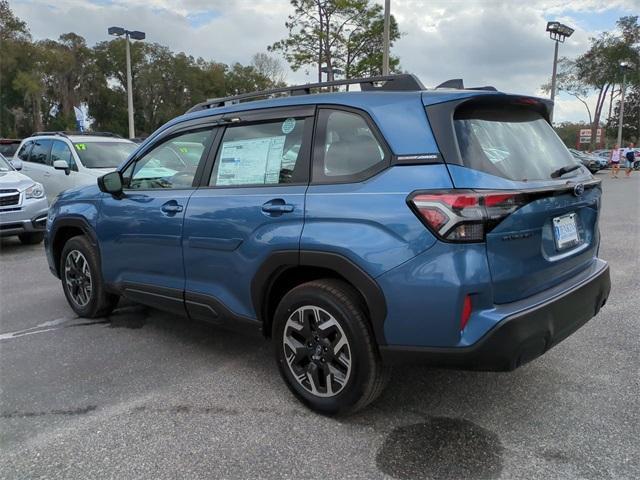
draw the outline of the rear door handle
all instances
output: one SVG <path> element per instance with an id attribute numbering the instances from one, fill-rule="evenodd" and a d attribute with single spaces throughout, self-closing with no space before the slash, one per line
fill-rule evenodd
<path id="1" fill-rule="evenodd" d="M 262 205 L 262 211 L 266 213 L 272 213 L 276 214 L 289 213 L 294 211 L 294 205 L 284 203 L 284 200 L 280 199 L 275 199 L 277 200 L 272 200 Z"/>
<path id="2" fill-rule="evenodd" d="M 161 208 L 161 209 L 164 213 L 171 214 L 182 212 L 184 206 L 176 204 L 175 201 L 171 201 L 164 204 Z"/>
<path id="3" fill-rule="evenodd" d="M 43 176 L 47 177 L 51 176 L 51 173 L 49 172 L 44 172 Z"/>

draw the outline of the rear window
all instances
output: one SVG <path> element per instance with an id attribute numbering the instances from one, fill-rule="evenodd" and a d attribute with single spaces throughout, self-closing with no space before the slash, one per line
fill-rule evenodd
<path id="1" fill-rule="evenodd" d="M 574 165 L 575 161 L 568 150 L 545 119 L 537 112 L 524 109 L 508 109 L 504 109 L 460 111 L 455 113 L 454 120 L 455 130 L 463 164 L 467 167 L 501 177 L 518 181 L 550 179 L 552 173 L 563 167 Z M 570 176 L 578 173 L 575 172 L 566 174 Z"/>
<path id="2" fill-rule="evenodd" d="M 87 168 L 117 168 L 137 147 L 135 143 L 122 141 L 116 142 L 95 142 L 74 142 L 75 149 L 83 165 Z"/>

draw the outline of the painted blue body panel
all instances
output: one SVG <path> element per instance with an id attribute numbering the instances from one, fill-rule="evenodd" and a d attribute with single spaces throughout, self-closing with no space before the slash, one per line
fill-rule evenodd
<path id="1" fill-rule="evenodd" d="M 491 282 L 484 244 L 447 244 L 437 241 L 431 248 L 416 257 L 379 277 L 376 280 L 384 292 L 387 303 L 387 318 L 384 328 L 386 341 L 392 345 L 439 346 L 454 346 L 460 343 L 460 318 L 464 295 L 473 294 L 475 308 L 491 308 Z"/>
<path id="2" fill-rule="evenodd" d="M 596 257 L 599 245 L 598 214 L 601 191 L 599 186 L 588 190 L 578 198 L 571 194 L 555 195 L 536 200 L 519 209 L 507 217 L 487 236 L 486 245 L 494 292 L 494 301 L 499 304 L 515 301 L 527 297 L 556 285 L 588 267 Z M 573 176 L 565 175 L 562 179 L 533 181 L 514 181 L 451 164 L 449 168 L 454 185 L 458 188 L 512 190 L 523 191 L 542 188 L 562 186 L 569 182 L 587 182 L 593 178 L 585 167 Z M 552 222 L 552 218 L 575 212 L 578 231 L 581 242 L 576 247 L 563 252 L 556 251 Z M 514 240 L 512 233 L 522 237 Z"/>
<path id="3" fill-rule="evenodd" d="M 113 283 L 130 282 L 180 290 L 184 290 L 185 278 L 182 254 L 182 225 L 188 200 L 193 190 L 168 190 L 159 189 L 143 191 L 127 191 L 124 198 L 118 199 L 104 194 L 96 231 L 100 242 L 103 277 L 106 282 Z M 171 214 L 164 213 L 161 209 L 163 205 L 170 202 L 183 206 L 182 212 Z"/>
<path id="4" fill-rule="evenodd" d="M 451 181 L 444 165 L 402 166 L 393 167 L 364 182 L 355 184 L 310 185 L 307 194 L 305 222 L 300 245 L 303 250 L 318 250 L 338 253 L 348 258 L 374 278 L 421 253 L 433 245 L 436 239 L 408 207 L 406 201 L 408 194 L 414 190 L 451 188 Z"/>
<path id="5" fill-rule="evenodd" d="M 186 291 L 213 296 L 235 314 L 254 319 L 256 315 L 251 299 L 251 282 L 256 272 L 269 255 L 276 250 L 298 250 L 304 219 L 304 207 L 306 186 L 278 186 L 272 187 L 234 188 L 202 188 L 196 191 L 190 200 L 184 224 L 184 256 L 186 272 Z M 294 207 L 292 212 L 277 214 L 269 214 L 262 211 L 262 205 L 275 199 Z"/>

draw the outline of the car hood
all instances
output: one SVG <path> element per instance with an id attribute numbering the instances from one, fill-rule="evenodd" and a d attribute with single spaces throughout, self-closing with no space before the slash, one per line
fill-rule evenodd
<path id="1" fill-rule="evenodd" d="M 16 171 L 11 171 L 7 172 L 0 172 L 0 189 L 16 189 L 22 191 L 34 184 L 33 180 L 25 175 L 20 173 Z"/>

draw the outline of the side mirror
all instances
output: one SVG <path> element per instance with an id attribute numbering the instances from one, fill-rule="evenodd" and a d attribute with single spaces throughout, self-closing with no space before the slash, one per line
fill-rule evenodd
<path id="1" fill-rule="evenodd" d="M 106 174 L 101 177 L 97 180 L 99 188 L 102 192 L 108 193 L 118 197 L 122 195 L 123 191 L 122 177 L 119 171 L 115 171 Z"/>
<path id="2" fill-rule="evenodd" d="M 23 166 L 22 160 L 18 159 L 19 158 L 15 158 L 11 160 L 10 161 L 10 162 L 14 169 L 18 171 L 22 170 Z"/>
<path id="3" fill-rule="evenodd" d="M 54 169 L 59 170 L 64 170 L 66 175 L 70 175 L 70 167 L 67 161 L 65 160 L 54 160 L 53 165 Z"/>

